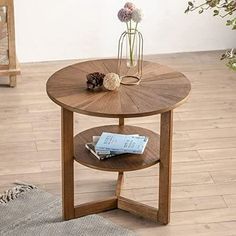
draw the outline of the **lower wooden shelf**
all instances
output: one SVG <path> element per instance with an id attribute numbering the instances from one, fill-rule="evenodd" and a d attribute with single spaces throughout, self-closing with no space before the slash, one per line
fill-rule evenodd
<path id="1" fill-rule="evenodd" d="M 76 135 L 74 139 L 74 159 L 81 164 L 95 169 L 106 171 L 121 172 L 132 171 L 146 168 L 156 164 L 159 162 L 159 147 L 160 139 L 159 135 L 150 130 L 134 126 L 125 126 L 112 125 L 108 126 L 103 126 L 89 129 Z M 138 134 L 147 136 L 149 139 L 148 143 L 144 152 L 142 155 L 126 154 L 122 155 L 109 159 L 100 161 L 88 151 L 85 147 L 85 143 L 91 142 L 93 136 L 101 136 L 102 132 L 106 132 L 126 134 Z"/>

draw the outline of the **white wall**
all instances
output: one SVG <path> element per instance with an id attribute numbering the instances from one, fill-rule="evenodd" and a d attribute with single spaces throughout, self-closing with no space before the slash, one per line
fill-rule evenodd
<path id="1" fill-rule="evenodd" d="M 117 53 L 117 42 L 120 34 L 125 29 L 125 25 L 119 22 L 117 18 L 117 11 L 122 7 L 125 2 L 124 0 L 15 0 L 16 30 L 18 58 L 22 62 L 57 60 L 83 58 L 115 56 Z M 183 13 L 187 4 L 187 0 L 134 0 L 133 2 L 143 10 L 145 17 L 140 27 L 144 36 L 145 50 L 145 54 L 167 53 L 174 52 L 206 50 L 224 49 L 236 46 L 236 34 L 224 25 L 223 20 L 215 18 L 210 14 L 205 14 L 200 16 L 196 13 L 192 13 L 187 15 Z"/>

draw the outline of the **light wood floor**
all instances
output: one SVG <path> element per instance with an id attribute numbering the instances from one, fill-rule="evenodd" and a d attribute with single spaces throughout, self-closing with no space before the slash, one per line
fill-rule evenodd
<path id="1" fill-rule="evenodd" d="M 236 235 L 236 73 L 229 71 L 219 59 L 221 52 L 203 52 L 199 53 L 190 53 L 149 56 L 148 59 L 171 66 L 184 73 L 192 81 L 192 92 L 189 101 L 174 112 L 174 135 L 172 205 L 171 223 L 167 226 L 162 226 L 131 215 L 119 210 L 103 213 L 102 216 L 106 217 L 119 224 L 129 228 L 144 236 L 149 235 L 174 236 L 172 235 L 191 236 L 199 235 L 230 236 Z M 17 180 L 34 184 L 47 191 L 59 195 L 61 191 L 60 182 L 60 108 L 50 101 L 45 92 L 45 84 L 48 77 L 58 69 L 76 61 L 67 61 L 65 62 L 58 62 L 27 64 L 22 64 L 22 75 L 19 80 L 18 87 L 13 89 L 5 86 L 0 86 L 0 191 L 7 189 Z M 91 170 L 76 163 L 76 202 L 83 202 L 114 194 L 116 174 Z M 122 191 L 124 195 L 151 205 L 157 206 L 158 170 L 156 166 L 148 169 L 126 174 L 125 187 Z M 113 119 L 104 119 L 79 115 L 76 118 L 76 131 L 84 130 L 90 127 L 119 122 Z M 149 128 L 155 131 L 159 132 L 159 116 L 154 116 L 149 118 L 129 119 L 127 123 Z M 3 84 L 6 80 L 0 79 Z"/>

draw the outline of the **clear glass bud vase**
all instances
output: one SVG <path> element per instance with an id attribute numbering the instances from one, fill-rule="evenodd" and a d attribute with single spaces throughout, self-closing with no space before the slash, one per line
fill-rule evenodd
<path id="1" fill-rule="evenodd" d="M 138 60 L 138 34 L 136 30 L 132 29 L 131 29 L 127 31 L 126 38 L 126 54 L 127 66 L 131 68 L 137 66 Z"/>
<path id="2" fill-rule="evenodd" d="M 138 85 L 140 82 L 142 77 L 143 57 L 143 37 L 141 33 L 136 29 L 128 29 L 128 30 L 122 33 L 119 40 L 118 49 L 118 73 L 120 77 L 121 81 L 121 84 L 130 85 Z"/>

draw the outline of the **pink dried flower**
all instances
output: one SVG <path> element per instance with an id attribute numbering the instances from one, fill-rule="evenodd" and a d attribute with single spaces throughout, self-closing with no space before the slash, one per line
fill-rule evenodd
<path id="1" fill-rule="evenodd" d="M 143 17 L 143 15 L 141 9 L 136 9 L 138 8 L 134 9 L 134 11 L 132 13 L 132 20 L 137 23 L 141 22 Z"/>
<path id="2" fill-rule="evenodd" d="M 132 2 L 127 2 L 124 6 L 124 8 L 127 8 L 131 10 L 132 11 L 136 8 L 135 4 L 131 3 Z"/>
<path id="3" fill-rule="evenodd" d="M 131 20 L 132 16 L 132 11 L 130 9 L 126 8 L 122 8 L 118 13 L 118 17 L 121 22 L 127 22 Z"/>

